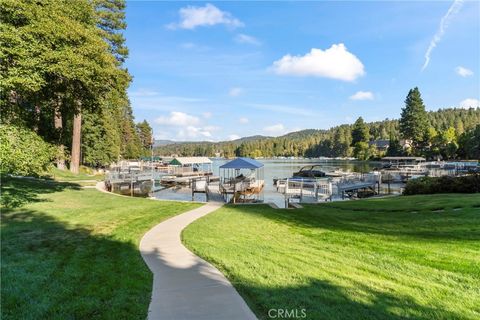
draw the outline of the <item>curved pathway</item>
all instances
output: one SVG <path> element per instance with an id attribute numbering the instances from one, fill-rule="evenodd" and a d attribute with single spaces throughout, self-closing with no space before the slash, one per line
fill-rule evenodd
<path id="1" fill-rule="evenodd" d="M 201 207 L 173 217 L 157 225 L 145 234 L 140 243 L 140 250 L 143 258 L 154 275 L 153 291 L 148 313 L 148 319 L 152 320 L 171 319 L 203 319 L 207 320 L 222 319 L 240 320 L 257 319 L 253 313 L 229 281 L 212 265 L 192 253 L 182 245 L 180 235 L 182 230 L 193 221 L 221 207 L 223 203 L 208 203 Z"/>

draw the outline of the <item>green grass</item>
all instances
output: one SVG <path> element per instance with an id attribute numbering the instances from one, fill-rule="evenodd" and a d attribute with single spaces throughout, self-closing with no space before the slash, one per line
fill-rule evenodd
<path id="1" fill-rule="evenodd" d="M 82 182 L 82 180 L 90 181 L 94 180 L 97 181 L 101 181 L 105 178 L 103 174 L 92 175 L 94 174 L 89 174 L 85 171 L 92 170 L 85 167 L 81 167 L 81 171 L 77 174 L 72 173 L 68 169 L 64 170 L 60 170 L 54 167 L 45 175 L 48 177 L 55 179 L 56 181 L 69 182 Z"/>
<path id="2" fill-rule="evenodd" d="M 2 261 L 1 266 L 1 319 L 146 319 L 153 277 L 142 259 L 138 249 L 138 243 L 144 233 L 159 222 L 182 212 L 198 207 L 198 204 L 163 202 L 137 198 L 121 197 L 102 193 L 94 189 L 81 189 L 77 184 L 34 180 L 3 178 L 2 183 L 1 244 Z"/>
<path id="3" fill-rule="evenodd" d="M 401 197 L 311 205 L 299 210 L 274 210 L 267 206 L 227 206 L 195 222 L 184 230 L 182 237 L 187 247 L 219 268 L 231 281 L 259 318 L 268 319 L 268 309 L 298 309 L 305 309 L 308 319 L 480 319 L 480 195 L 435 195 Z"/>

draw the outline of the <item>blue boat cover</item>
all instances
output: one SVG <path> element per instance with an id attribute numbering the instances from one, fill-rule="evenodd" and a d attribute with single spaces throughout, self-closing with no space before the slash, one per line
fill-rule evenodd
<path id="1" fill-rule="evenodd" d="M 260 168 L 264 166 L 263 164 L 253 159 L 249 158 L 239 157 L 219 167 L 222 169 L 256 169 Z"/>

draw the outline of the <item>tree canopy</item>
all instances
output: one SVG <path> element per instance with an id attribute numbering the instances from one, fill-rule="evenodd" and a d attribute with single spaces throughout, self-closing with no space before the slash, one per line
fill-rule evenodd
<path id="1" fill-rule="evenodd" d="M 57 164 L 61 164 L 67 158 L 73 171 L 77 171 L 80 163 L 98 166 L 106 165 L 122 157 L 139 157 L 144 147 L 140 144 L 127 94 L 131 77 L 122 65 L 128 54 L 122 32 L 125 27 L 125 0 L 50 0 L 40 1 L 16 0 L 4 0 L 0 6 L 2 46 L 0 52 L 0 87 L 2 114 L 2 123 L 33 129 L 38 136 L 59 148 Z"/>

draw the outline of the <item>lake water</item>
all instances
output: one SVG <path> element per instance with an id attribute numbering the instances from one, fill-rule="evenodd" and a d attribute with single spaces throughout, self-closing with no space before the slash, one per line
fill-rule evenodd
<path id="1" fill-rule="evenodd" d="M 259 160 L 264 166 L 264 172 L 265 186 L 260 198 L 267 202 L 272 202 L 276 204 L 280 207 L 284 207 L 284 196 L 276 191 L 273 181 L 274 178 L 286 178 L 291 177 L 293 173 L 299 171 L 303 166 L 312 165 L 320 165 L 324 171 L 332 171 L 336 169 L 341 169 L 344 171 L 358 172 L 362 173 L 371 171 L 374 167 L 379 166 L 379 162 L 363 162 L 352 160 L 315 159 L 314 159 L 274 159 L 270 160 Z M 191 200 L 191 189 L 187 187 L 175 187 L 153 193 L 157 199 L 174 200 L 183 200 L 187 201 Z M 219 177 L 220 173 L 219 167 L 230 160 L 219 159 L 215 159 L 212 166 L 214 175 Z M 206 201 L 205 194 L 196 194 L 194 200 L 199 201 Z"/>

